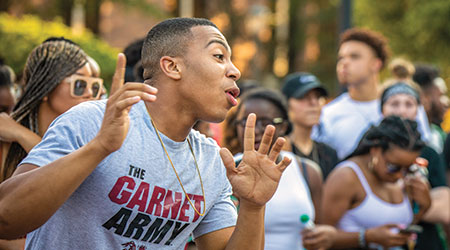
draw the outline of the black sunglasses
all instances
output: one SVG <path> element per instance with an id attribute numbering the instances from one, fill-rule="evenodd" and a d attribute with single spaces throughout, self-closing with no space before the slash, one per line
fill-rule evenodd
<path id="1" fill-rule="evenodd" d="M 403 168 L 403 167 L 390 163 L 386 163 L 386 165 L 388 173 L 396 173 L 402 170 Z"/>

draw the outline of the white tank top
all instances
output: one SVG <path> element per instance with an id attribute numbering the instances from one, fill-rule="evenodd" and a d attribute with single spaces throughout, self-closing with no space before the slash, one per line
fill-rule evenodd
<path id="1" fill-rule="evenodd" d="M 402 203 L 396 204 L 387 202 L 381 199 L 373 193 L 363 173 L 357 164 L 351 161 L 345 161 L 336 166 L 336 168 L 347 167 L 351 168 L 357 175 L 365 191 L 366 195 L 364 199 L 360 205 L 347 211 L 342 217 L 338 223 L 338 228 L 347 232 L 357 232 L 361 229 L 366 229 L 387 224 L 409 225 L 413 219 L 413 215 L 410 203 L 408 198 L 405 194 Z"/>
<path id="2" fill-rule="evenodd" d="M 281 178 L 276 192 L 266 205 L 265 214 L 265 249 L 268 250 L 297 250 L 303 250 L 301 232 L 303 229 L 303 225 L 300 221 L 300 216 L 305 213 L 314 221 L 314 207 L 310 196 L 310 192 L 305 180 L 301 172 L 297 161 L 295 155 L 289 152 L 282 151 L 281 156 L 286 156 L 292 159 L 291 163 L 284 172 Z"/>

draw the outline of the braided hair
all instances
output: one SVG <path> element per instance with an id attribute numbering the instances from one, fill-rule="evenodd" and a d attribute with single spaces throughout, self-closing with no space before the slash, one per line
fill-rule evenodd
<path id="1" fill-rule="evenodd" d="M 382 120 L 382 122 L 377 126 L 372 126 L 363 136 L 354 152 L 349 156 L 347 158 L 355 156 L 362 155 L 369 153 L 371 148 L 376 147 L 381 147 L 384 152 L 393 145 L 405 150 L 414 151 L 420 151 L 425 145 L 424 141 L 421 140 L 420 135 L 417 129 L 417 122 L 410 120 L 401 118 L 397 116 L 388 116 Z"/>
<path id="2" fill-rule="evenodd" d="M 60 83 L 63 79 L 73 74 L 87 63 L 87 56 L 83 50 L 76 44 L 69 40 L 62 38 L 49 38 L 34 49 L 29 55 L 23 72 L 24 92 L 14 107 L 11 116 L 14 120 L 38 135 L 39 130 L 38 125 L 38 111 L 44 97 L 48 96 Z M 17 142 L 13 142 L 11 145 L 5 161 L 5 165 L 2 170 L 1 177 L 5 179 L 10 176 L 16 167 L 26 155 L 25 150 Z"/>

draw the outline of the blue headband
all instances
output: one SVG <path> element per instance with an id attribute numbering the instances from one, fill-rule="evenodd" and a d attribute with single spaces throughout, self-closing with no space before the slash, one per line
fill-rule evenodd
<path id="1" fill-rule="evenodd" d="M 403 82 L 399 82 L 385 89 L 381 97 L 381 107 L 383 107 L 384 103 L 391 97 L 398 94 L 404 94 L 412 96 L 416 99 L 418 104 L 420 104 L 420 97 L 418 92 L 413 88 L 409 85 Z"/>

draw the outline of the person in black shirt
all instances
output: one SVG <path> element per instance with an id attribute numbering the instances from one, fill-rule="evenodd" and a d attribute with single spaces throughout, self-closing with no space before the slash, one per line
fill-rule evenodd
<path id="1" fill-rule="evenodd" d="M 323 173 L 324 180 L 338 162 L 337 153 L 333 148 L 323 143 L 312 140 L 310 136 L 314 125 L 318 125 L 322 107 L 324 103 L 324 99 L 327 95 L 327 91 L 322 86 L 319 80 L 314 75 L 307 73 L 301 72 L 288 75 L 285 79 L 282 91 L 288 100 L 289 112 L 289 117 L 293 125 L 293 130 L 290 134 L 289 139 L 290 139 L 291 151 L 295 154 L 312 160 L 319 165 Z"/>

